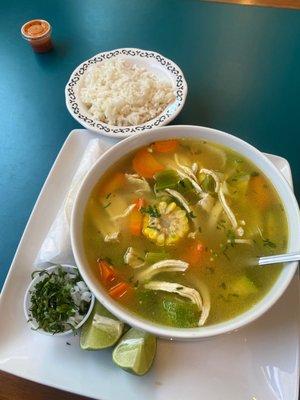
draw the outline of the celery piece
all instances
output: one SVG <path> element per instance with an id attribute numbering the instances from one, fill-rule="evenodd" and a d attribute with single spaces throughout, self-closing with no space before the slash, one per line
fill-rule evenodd
<path id="1" fill-rule="evenodd" d="M 147 264 L 151 265 L 163 260 L 170 258 L 170 256 L 168 253 L 164 252 L 147 252 L 145 256 L 145 260 Z"/>
<path id="2" fill-rule="evenodd" d="M 211 193 L 215 192 L 215 188 L 216 184 L 215 181 L 211 175 L 205 174 L 203 178 L 200 183 L 201 188 L 206 192 Z"/>
<path id="3" fill-rule="evenodd" d="M 162 171 L 157 173 L 154 177 L 155 181 L 156 181 L 155 186 L 155 191 L 159 191 L 163 190 L 167 188 L 172 188 L 176 187 L 177 183 L 179 182 L 180 178 L 176 171 L 172 170 L 164 170 Z"/>

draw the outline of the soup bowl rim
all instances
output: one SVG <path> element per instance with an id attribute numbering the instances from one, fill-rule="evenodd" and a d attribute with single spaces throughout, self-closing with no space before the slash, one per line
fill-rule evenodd
<path id="1" fill-rule="evenodd" d="M 297 234 L 300 230 L 300 218 L 298 205 L 291 187 L 280 172 L 268 158 L 252 145 L 233 135 L 214 129 L 200 126 L 186 125 L 160 127 L 150 132 L 145 132 L 133 137 L 128 138 L 118 143 L 105 152 L 95 163 L 84 179 L 78 192 L 74 205 L 71 220 L 71 241 L 75 260 L 81 275 L 96 298 L 111 312 L 123 321 L 134 327 L 147 331 L 157 336 L 170 339 L 183 340 L 198 340 L 234 331 L 252 322 L 261 316 L 274 305 L 284 292 L 292 279 L 297 268 L 297 262 L 285 264 L 279 276 L 268 292 L 251 308 L 231 319 L 212 325 L 193 328 L 177 328 L 155 323 L 143 318 L 123 307 L 109 296 L 105 288 L 95 282 L 95 277 L 92 272 L 85 257 L 82 239 L 82 230 L 84 210 L 91 191 L 102 175 L 116 162 L 127 154 L 156 140 L 163 140 L 171 138 L 188 138 L 198 140 L 206 140 L 213 143 L 218 143 L 236 151 L 249 160 L 267 176 L 277 191 L 285 210 L 288 222 L 289 238 L 288 251 L 299 251 L 300 245 Z"/>

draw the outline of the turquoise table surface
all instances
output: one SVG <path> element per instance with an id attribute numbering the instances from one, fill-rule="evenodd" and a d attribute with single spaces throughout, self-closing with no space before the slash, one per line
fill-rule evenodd
<path id="1" fill-rule="evenodd" d="M 300 33 L 300 11 L 279 9 L 248 7 L 188 0 L 38 0 L 2 0 L 0 15 L 0 131 L 1 138 L 0 155 L 0 288 L 6 275 L 27 220 L 45 179 L 56 156 L 70 130 L 79 127 L 66 110 L 64 98 L 64 86 L 72 70 L 81 62 L 99 52 L 120 47 L 138 47 L 157 51 L 174 60 L 184 70 L 189 86 L 189 92 L 185 108 L 174 123 L 203 125 L 226 131 L 245 139 L 263 151 L 280 155 L 288 159 L 292 166 L 296 195 L 300 196 Z M 23 23 L 32 18 L 45 18 L 52 24 L 55 50 L 47 54 L 37 56 L 20 36 L 20 28 Z"/>

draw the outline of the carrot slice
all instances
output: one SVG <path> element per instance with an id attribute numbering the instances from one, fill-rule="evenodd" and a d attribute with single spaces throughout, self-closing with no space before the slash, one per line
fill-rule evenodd
<path id="1" fill-rule="evenodd" d="M 142 227 L 143 217 L 140 211 L 136 208 L 134 208 L 130 214 L 129 217 L 129 227 L 130 233 L 134 236 L 139 236 L 141 235 Z"/>
<path id="2" fill-rule="evenodd" d="M 248 193 L 251 198 L 256 204 L 257 206 L 263 210 L 267 208 L 270 204 L 272 200 L 272 198 L 268 189 L 267 184 L 265 180 L 261 175 L 256 175 L 258 176 L 253 176 L 251 177 L 249 182 Z"/>
<path id="3" fill-rule="evenodd" d="M 138 151 L 135 155 L 132 162 L 134 170 L 140 175 L 146 178 L 152 178 L 154 174 L 164 169 L 164 166 L 158 162 L 152 154 L 145 148 L 143 148 Z"/>
<path id="4" fill-rule="evenodd" d="M 159 141 L 154 143 L 153 147 L 156 152 L 162 153 L 166 153 L 174 151 L 177 147 L 178 145 L 178 141 L 176 140 L 168 140 L 164 141 Z"/>
<path id="5" fill-rule="evenodd" d="M 145 204 L 145 199 L 141 198 L 139 198 L 135 201 L 134 202 L 136 205 L 137 210 L 140 211 L 143 206 L 144 208 Z"/>
<path id="6" fill-rule="evenodd" d="M 188 247 L 186 254 L 184 258 L 186 262 L 187 262 L 192 266 L 198 265 L 203 256 L 204 250 L 204 246 L 200 243 L 198 242 Z"/>
<path id="7" fill-rule="evenodd" d="M 100 260 L 102 259 L 98 260 L 99 269 L 100 269 L 101 280 L 102 280 L 104 284 L 108 284 L 112 282 L 116 279 L 117 276 L 116 273 L 113 268 L 106 260 Z"/>
<path id="8" fill-rule="evenodd" d="M 106 195 L 114 192 L 121 188 L 125 183 L 126 179 L 125 174 L 120 172 L 116 172 L 112 177 L 107 177 L 101 186 L 100 193 L 102 195 Z"/>
<path id="9" fill-rule="evenodd" d="M 111 288 L 110 288 L 108 292 L 111 297 L 116 298 L 114 299 L 120 298 L 126 294 L 131 287 L 130 286 L 130 285 L 124 282 L 119 282 L 119 283 Z"/>

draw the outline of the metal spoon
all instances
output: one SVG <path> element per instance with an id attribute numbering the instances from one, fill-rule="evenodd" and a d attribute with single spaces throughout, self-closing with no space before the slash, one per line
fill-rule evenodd
<path id="1" fill-rule="evenodd" d="M 275 255 L 270 256 L 260 257 L 256 259 L 256 265 L 262 266 L 265 265 L 274 264 L 279 263 L 296 261 L 300 261 L 300 251 L 292 253 Z"/>

